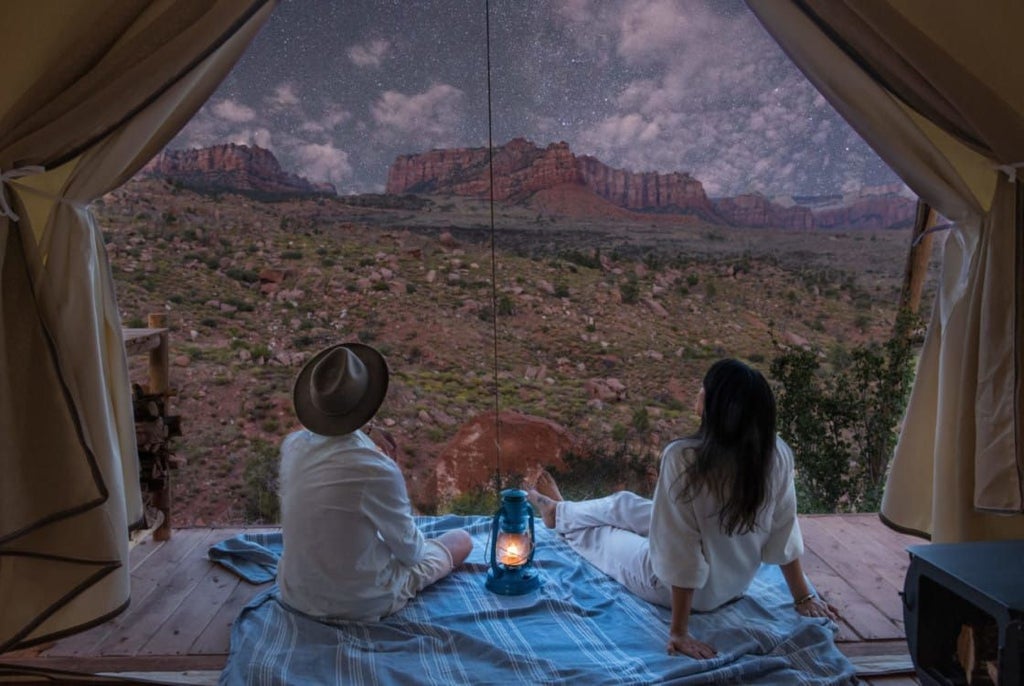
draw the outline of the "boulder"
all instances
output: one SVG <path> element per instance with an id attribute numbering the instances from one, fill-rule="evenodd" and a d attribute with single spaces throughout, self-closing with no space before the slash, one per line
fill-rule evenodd
<path id="1" fill-rule="evenodd" d="M 461 494 L 492 486 L 498 460 L 495 449 L 500 435 L 500 468 L 506 487 L 520 485 L 519 478 L 528 484 L 533 482 L 541 470 L 548 468 L 565 469 L 564 457 L 570 452 L 579 452 L 579 441 L 563 427 L 548 419 L 511 411 L 501 411 L 496 420 L 494 411 L 480 414 L 462 425 L 453 438 L 442 450 L 436 463 L 437 503 L 442 505 L 448 503 Z"/>

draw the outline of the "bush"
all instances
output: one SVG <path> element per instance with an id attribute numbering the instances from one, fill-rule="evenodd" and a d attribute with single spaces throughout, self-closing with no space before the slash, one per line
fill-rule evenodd
<path id="1" fill-rule="evenodd" d="M 247 521 L 268 524 L 278 523 L 280 519 L 280 504 L 278 494 L 278 451 L 276 447 L 264 441 L 258 440 L 252 443 L 252 452 L 244 467 L 245 499 L 245 512 Z"/>
<path id="2" fill-rule="evenodd" d="M 498 298 L 497 309 L 498 315 L 504 317 L 513 316 L 515 313 L 515 308 L 512 299 L 507 294 L 503 294 Z"/>
<path id="3" fill-rule="evenodd" d="M 620 286 L 620 290 L 623 304 L 634 304 L 638 302 L 639 298 L 639 285 L 635 277 L 630 277 L 627 281 Z"/>
<path id="4" fill-rule="evenodd" d="M 623 440 L 608 447 L 595 446 L 584 449 L 581 454 L 569 452 L 564 457 L 565 470 L 553 470 L 563 496 L 574 500 L 601 497 L 624 488 L 647 497 L 652 495 L 657 472 L 657 456 L 643 446 L 635 445 Z"/>
<path id="5" fill-rule="evenodd" d="M 832 349 L 832 359 L 848 361 L 830 373 L 823 369 L 816 353 L 802 350 L 786 353 L 775 358 L 771 366 L 772 376 L 783 385 L 778 395 L 780 432 L 793 448 L 796 456 L 798 496 L 801 512 L 877 511 L 880 504 L 884 482 L 913 378 L 913 353 L 908 335 L 915 317 L 906 312 L 899 316 L 894 334 L 886 343 L 854 348 L 848 352 Z"/>

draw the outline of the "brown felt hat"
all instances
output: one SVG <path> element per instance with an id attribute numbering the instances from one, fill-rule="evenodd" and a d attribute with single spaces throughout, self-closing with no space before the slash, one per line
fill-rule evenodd
<path id="1" fill-rule="evenodd" d="M 363 426 L 376 414 L 387 392 L 389 377 L 387 364 L 383 356 L 374 348 L 358 343 L 346 343 L 328 347 L 315 354 L 304 366 L 296 378 L 293 393 L 293 401 L 296 415 L 304 427 L 317 434 L 331 436 L 347 434 Z"/>

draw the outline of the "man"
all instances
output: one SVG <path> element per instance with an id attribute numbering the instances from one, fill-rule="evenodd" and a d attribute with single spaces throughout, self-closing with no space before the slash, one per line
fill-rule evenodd
<path id="1" fill-rule="evenodd" d="M 414 523 L 403 475 L 395 462 L 360 429 L 374 417 L 386 395 L 389 377 L 387 363 L 378 351 L 360 343 L 333 345 L 317 353 L 301 370 L 294 385 L 293 399 L 296 415 L 304 428 L 287 436 L 281 446 L 280 489 L 284 549 L 277 576 L 282 600 L 288 607 L 319 619 L 376 621 L 401 609 L 419 591 L 447 575 L 467 558 L 473 543 L 466 530 L 452 530 L 435 539 L 425 539 Z"/>

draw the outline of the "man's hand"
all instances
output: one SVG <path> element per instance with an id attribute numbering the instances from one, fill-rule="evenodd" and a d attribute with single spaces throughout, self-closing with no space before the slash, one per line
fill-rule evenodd
<path id="1" fill-rule="evenodd" d="M 708 659 L 716 656 L 717 652 L 713 647 L 696 639 L 687 634 L 670 634 L 667 646 L 667 651 L 669 655 L 685 655 L 697 659 Z"/>

